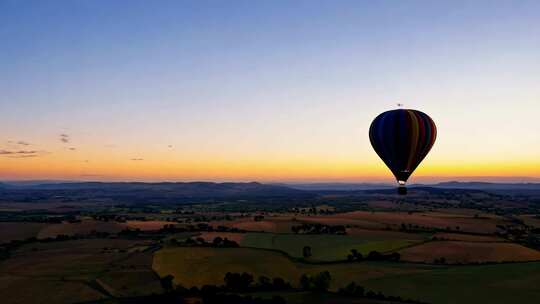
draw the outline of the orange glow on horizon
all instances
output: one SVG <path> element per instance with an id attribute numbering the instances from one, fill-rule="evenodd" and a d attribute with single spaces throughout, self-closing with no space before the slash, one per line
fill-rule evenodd
<path id="1" fill-rule="evenodd" d="M 100 180 L 184 181 L 197 180 L 232 181 L 332 181 L 337 182 L 382 181 L 393 182 L 393 177 L 382 161 L 374 157 L 363 163 L 358 160 L 343 159 L 335 160 L 318 158 L 312 159 L 225 159 L 200 159 L 186 160 L 160 157 L 146 158 L 141 160 L 123 159 L 112 156 L 108 158 L 88 160 L 70 159 L 65 155 L 46 156 L 48 157 L 23 159 L 0 159 L 0 179 L 53 179 Z M 540 161 L 530 160 L 526 162 L 515 161 L 455 162 L 440 162 L 430 161 L 429 157 L 417 169 L 409 181 L 440 180 L 457 176 L 462 177 L 521 177 L 540 178 Z"/>

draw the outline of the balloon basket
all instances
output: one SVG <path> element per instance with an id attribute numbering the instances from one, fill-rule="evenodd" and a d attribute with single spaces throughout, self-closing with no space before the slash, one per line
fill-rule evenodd
<path id="1" fill-rule="evenodd" d="M 401 195 L 406 195 L 407 193 L 407 188 L 405 186 L 401 186 L 396 190 L 398 190 L 398 194 Z"/>

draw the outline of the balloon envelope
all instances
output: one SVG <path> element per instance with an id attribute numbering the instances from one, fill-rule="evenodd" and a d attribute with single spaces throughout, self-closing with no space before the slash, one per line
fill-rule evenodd
<path id="1" fill-rule="evenodd" d="M 399 183 L 403 185 L 420 163 L 426 156 L 435 142 L 437 130 L 434 121 L 426 114 L 417 110 L 405 109 L 397 109 L 382 113 L 375 118 L 370 127 L 369 134 L 371 143 L 374 149 L 379 156 L 390 169 Z"/>

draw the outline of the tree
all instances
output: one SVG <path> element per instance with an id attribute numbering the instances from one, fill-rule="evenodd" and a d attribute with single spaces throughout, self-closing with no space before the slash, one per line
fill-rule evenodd
<path id="1" fill-rule="evenodd" d="M 392 253 L 388 256 L 388 259 L 391 261 L 399 261 L 401 256 L 400 255 L 398 252 L 394 252 Z"/>
<path id="2" fill-rule="evenodd" d="M 260 288 L 264 289 L 268 289 L 273 286 L 272 285 L 271 279 L 265 276 L 259 276 L 258 281 L 257 279 L 257 284 Z"/>
<path id="3" fill-rule="evenodd" d="M 347 296 L 357 296 L 361 297 L 364 296 L 364 289 L 363 287 L 358 285 L 354 282 L 350 282 L 345 288 L 341 288 L 339 289 L 339 293 Z"/>
<path id="4" fill-rule="evenodd" d="M 367 258 L 368 260 L 377 261 L 382 259 L 382 254 L 377 251 L 372 251 L 370 252 L 369 253 Z"/>
<path id="5" fill-rule="evenodd" d="M 320 273 L 313 278 L 313 289 L 317 291 L 324 292 L 328 290 L 330 286 L 331 278 L 331 274 L 327 271 L 325 271 Z"/>
<path id="6" fill-rule="evenodd" d="M 300 279 L 300 285 L 301 289 L 306 290 L 311 290 L 312 282 L 311 278 L 308 275 L 304 274 L 303 274 Z"/>
<path id="7" fill-rule="evenodd" d="M 248 289 L 250 285 L 253 281 L 253 276 L 245 272 L 241 274 L 237 273 L 232 273 L 228 272 L 225 276 L 224 280 L 225 282 L 225 287 L 233 291 L 244 291 Z"/>
<path id="8" fill-rule="evenodd" d="M 219 246 L 223 243 L 223 239 L 222 238 L 218 236 L 219 237 L 215 237 L 213 241 L 213 245 L 215 246 Z"/>
<path id="9" fill-rule="evenodd" d="M 160 282 L 162 287 L 166 293 L 173 291 L 173 284 L 174 276 L 170 275 L 160 278 Z"/>
<path id="10" fill-rule="evenodd" d="M 348 256 L 351 256 L 350 258 L 348 257 L 348 259 L 352 261 L 353 260 L 359 261 L 363 260 L 363 255 L 355 249 L 351 249 L 351 254 Z"/>
<path id="11" fill-rule="evenodd" d="M 285 281 L 284 279 L 279 277 L 275 277 L 272 282 L 273 288 L 276 290 L 281 290 L 290 289 L 291 287 L 290 283 L 286 282 Z"/>
<path id="12" fill-rule="evenodd" d="M 312 256 L 312 254 L 311 247 L 309 246 L 304 246 L 303 249 L 303 256 L 304 258 L 308 258 Z"/>
<path id="13" fill-rule="evenodd" d="M 312 277 L 305 274 L 302 275 L 300 279 L 300 287 L 304 290 L 310 290 L 322 292 L 327 291 L 330 285 L 331 280 L 331 276 L 328 271 L 324 271 Z"/>

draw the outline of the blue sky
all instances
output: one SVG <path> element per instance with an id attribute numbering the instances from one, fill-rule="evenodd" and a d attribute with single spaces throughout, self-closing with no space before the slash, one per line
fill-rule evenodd
<path id="1" fill-rule="evenodd" d="M 34 159 L 0 158 L 1 178 L 48 177 L 76 178 L 80 175 L 95 174 L 105 178 L 180 179 L 293 179 L 304 180 L 365 179 L 386 174 L 385 168 L 370 148 L 366 130 L 377 113 L 393 108 L 398 101 L 432 115 L 439 128 L 439 138 L 419 176 L 494 175 L 539 177 L 540 126 L 535 122 L 540 111 L 540 1 L 124 1 L 0 1 L 0 145 L 0 150 L 19 149 L 8 142 L 25 141 L 32 144 L 32 150 L 44 152 Z M 71 137 L 70 150 L 57 137 L 65 133 Z M 107 170 L 111 163 L 118 164 L 119 176 Z M 144 158 L 135 168 L 128 160 Z"/>

